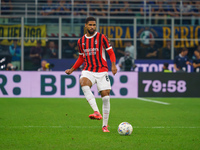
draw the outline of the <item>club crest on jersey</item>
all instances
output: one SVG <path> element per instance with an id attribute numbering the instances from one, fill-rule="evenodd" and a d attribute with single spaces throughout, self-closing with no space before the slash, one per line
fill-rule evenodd
<path id="1" fill-rule="evenodd" d="M 97 40 L 95 40 L 95 44 L 97 44 Z"/>
<path id="2" fill-rule="evenodd" d="M 82 43 L 82 45 L 85 45 L 85 43 Z"/>

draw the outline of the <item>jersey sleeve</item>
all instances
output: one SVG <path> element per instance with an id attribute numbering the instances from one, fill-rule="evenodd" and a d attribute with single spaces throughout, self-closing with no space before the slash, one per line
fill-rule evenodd
<path id="1" fill-rule="evenodd" d="M 174 64 L 177 64 L 177 58 L 178 60 L 177 55 L 174 60 Z"/>
<path id="2" fill-rule="evenodd" d="M 106 37 L 108 36 L 103 35 L 102 38 L 103 36 L 103 45 L 106 50 L 106 51 L 110 49 L 112 49 L 111 43 L 110 45 L 108 38 Z"/>
<path id="3" fill-rule="evenodd" d="M 197 60 L 193 60 L 193 63 L 198 64 Z"/>
<path id="4" fill-rule="evenodd" d="M 187 56 L 187 61 L 190 61 L 188 57 Z"/>
<path id="5" fill-rule="evenodd" d="M 82 40 L 79 39 L 77 43 L 78 47 L 79 55 L 83 55 L 84 53 L 84 52 L 81 46 L 81 42 L 80 41 Z"/>

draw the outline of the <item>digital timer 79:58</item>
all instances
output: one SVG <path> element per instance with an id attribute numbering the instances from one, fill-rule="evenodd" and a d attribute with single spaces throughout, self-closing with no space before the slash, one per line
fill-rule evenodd
<path id="1" fill-rule="evenodd" d="M 175 81 L 177 80 L 168 80 L 167 83 L 163 83 L 159 80 L 143 80 L 142 83 L 145 84 L 146 84 L 144 90 L 144 92 L 149 92 L 151 85 L 152 87 L 152 91 L 155 92 L 168 92 L 172 93 L 178 91 L 176 92 L 182 93 L 186 92 L 187 88 L 186 86 L 186 82 L 183 80 Z"/>

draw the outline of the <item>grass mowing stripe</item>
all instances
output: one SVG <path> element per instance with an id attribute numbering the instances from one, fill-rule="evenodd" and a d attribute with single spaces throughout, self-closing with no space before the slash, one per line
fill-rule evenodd
<path id="1" fill-rule="evenodd" d="M 166 150 L 199 150 L 200 144 L 200 108 L 200 98 L 185 98 L 181 99 L 173 98 L 152 98 L 144 97 L 144 99 L 148 99 L 170 103 L 170 105 L 160 104 L 142 101 L 131 98 L 128 99 L 122 98 L 123 99 L 111 98 L 111 110 L 109 122 L 109 126 L 110 133 L 103 133 L 101 128 L 102 122 L 89 119 L 88 115 L 94 112 L 84 98 L 17 98 L 0 98 L 0 149 L 5 150 L 34 150 L 38 149 L 47 150 L 58 150 L 62 149 L 83 150 L 88 150 L 92 149 L 99 150 L 105 149 L 120 150 L 134 149 L 139 150 L 153 150 L 157 149 Z M 133 135 L 124 137 L 118 134 L 117 129 L 118 125 L 123 121 L 127 121 L 133 125 Z M 98 98 L 97 103 L 101 112 L 102 112 L 102 99 Z"/>
<path id="2" fill-rule="evenodd" d="M 156 103 L 166 105 L 170 105 L 170 103 L 162 102 L 154 100 L 147 99 L 143 98 L 136 98 L 136 99 L 144 101 Z"/>

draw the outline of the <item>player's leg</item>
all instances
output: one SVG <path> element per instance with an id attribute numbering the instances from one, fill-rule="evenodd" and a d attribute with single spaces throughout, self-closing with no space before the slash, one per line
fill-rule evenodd
<path id="1" fill-rule="evenodd" d="M 88 77 L 83 77 L 83 75 L 80 79 L 80 84 L 83 92 L 88 102 L 94 111 L 94 114 L 89 115 L 89 118 L 94 119 L 101 120 L 102 118 L 101 114 L 99 112 L 98 106 L 97 106 L 95 98 L 91 90 L 92 89 L 90 89 L 93 84 L 92 82 L 94 82 L 92 78 L 90 77 L 86 78 Z M 92 79 L 87 79 L 90 78 Z"/>
<path id="2" fill-rule="evenodd" d="M 104 91 L 100 91 L 100 92 L 102 99 L 103 103 L 102 107 L 103 121 L 103 128 L 102 128 L 104 132 L 109 132 L 108 128 L 107 130 L 108 124 L 108 122 L 110 110 L 110 98 L 109 93 L 110 95 L 110 90 L 102 90 Z"/>
<path id="3" fill-rule="evenodd" d="M 99 78 L 97 80 L 97 87 L 99 92 L 100 92 L 102 99 L 103 103 L 102 107 L 103 121 L 103 132 L 109 132 L 108 128 L 107 130 L 108 124 L 108 122 L 110 110 L 110 95 L 109 97 L 111 88 L 110 81 L 108 75 L 108 73 L 106 72 L 99 74 Z"/>

